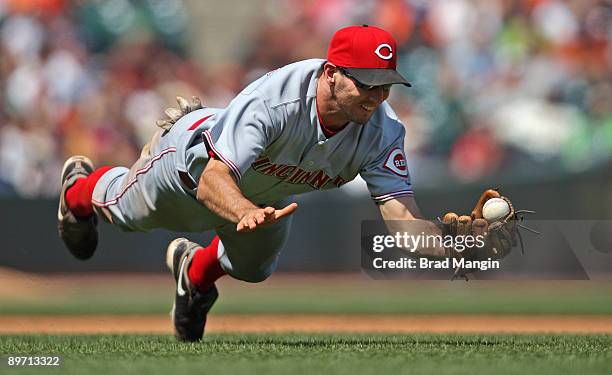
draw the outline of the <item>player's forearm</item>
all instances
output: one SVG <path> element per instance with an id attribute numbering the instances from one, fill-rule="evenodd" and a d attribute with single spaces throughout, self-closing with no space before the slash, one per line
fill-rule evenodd
<path id="1" fill-rule="evenodd" d="M 384 220 L 389 232 L 393 234 L 398 233 L 404 234 L 411 236 L 415 239 L 411 244 L 417 244 L 416 247 L 410 247 L 408 255 L 418 257 L 438 258 L 446 256 L 446 249 L 442 246 L 442 242 L 434 239 L 442 239 L 442 233 L 436 224 L 430 221 L 419 219 L 413 219 L 409 220 Z M 418 237 L 423 238 L 418 242 Z"/>
<path id="2" fill-rule="evenodd" d="M 441 238 L 442 234 L 441 230 L 435 223 L 419 218 L 422 216 L 413 197 L 406 197 L 386 202 L 379 207 L 381 214 L 390 233 L 405 233 L 410 236 L 416 237 L 420 236 L 423 237 L 423 241 L 416 241 L 412 242 L 419 246 L 411 249 L 408 255 L 415 256 L 420 256 L 432 258 L 443 257 L 446 255 L 446 250 L 439 241 L 430 241 L 425 239 L 436 237 Z"/>
<path id="3" fill-rule="evenodd" d="M 202 174 L 197 192 L 197 199 L 210 210 L 219 216 L 234 223 L 238 223 L 243 216 L 250 210 L 259 208 L 248 200 L 244 196 L 231 176 L 223 171 L 213 169 L 211 170 L 207 169 Z"/>

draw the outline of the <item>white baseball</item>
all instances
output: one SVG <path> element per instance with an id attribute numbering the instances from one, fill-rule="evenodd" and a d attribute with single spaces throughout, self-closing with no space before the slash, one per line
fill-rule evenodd
<path id="1" fill-rule="evenodd" d="M 482 213 L 484 218 L 488 221 L 491 222 L 498 220 L 506 216 L 510 212 L 510 208 L 508 204 L 504 199 L 498 198 L 491 198 L 485 202 Z"/>

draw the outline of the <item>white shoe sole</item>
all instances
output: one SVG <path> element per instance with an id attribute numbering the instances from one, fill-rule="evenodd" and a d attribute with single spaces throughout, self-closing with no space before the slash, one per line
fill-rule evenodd
<path id="1" fill-rule="evenodd" d="M 181 242 L 188 241 L 187 239 L 183 238 L 178 238 L 174 240 L 168 245 L 168 246 L 166 254 L 166 265 L 169 270 L 173 275 L 174 277 L 174 253 L 176 249 L 176 248 Z"/>

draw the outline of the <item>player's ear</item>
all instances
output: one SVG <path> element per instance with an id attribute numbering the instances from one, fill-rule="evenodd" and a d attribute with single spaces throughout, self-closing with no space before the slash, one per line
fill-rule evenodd
<path id="1" fill-rule="evenodd" d="M 335 77 L 334 75 L 337 71 L 337 67 L 334 65 L 330 63 L 325 63 L 323 69 L 323 74 L 330 85 L 336 84 L 335 83 Z"/>

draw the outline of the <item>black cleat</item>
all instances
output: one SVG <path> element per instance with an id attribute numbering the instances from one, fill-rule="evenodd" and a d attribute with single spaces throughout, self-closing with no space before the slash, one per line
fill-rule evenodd
<path id="1" fill-rule="evenodd" d="M 184 238 L 179 238 L 172 241 L 167 248 L 166 259 L 166 263 L 169 269 L 173 274 L 177 286 L 175 296 L 175 301 L 171 313 L 171 315 L 175 330 L 175 337 L 180 341 L 192 342 L 201 340 L 203 336 L 206 322 L 206 318 L 208 313 L 218 297 L 218 292 L 215 286 L 205 293 L 200 292 L 193 288 L 188 279 L 187 271 L 196 250 L 200 248 L 201 246 Z"/>
<path id="2" fill-rule="evenodd" d="M 97 220 L 96 214 L 93 214 L 86 218 L 77 218 L 68 208 L 65 196 L 68 189 L 80 178 L 86 177 L 92 173 L 94 169 L 93 163 L 86 156 L 71 156 L 65 163 L 62 170 L 61 177 L 62 186 L 60 197 L 58 212 L 58 230 L 60 236 L 72 254 L 77 258 L 81 260 L 85 260 L 91 258 L 94 253 L 98 243 Z"/>

